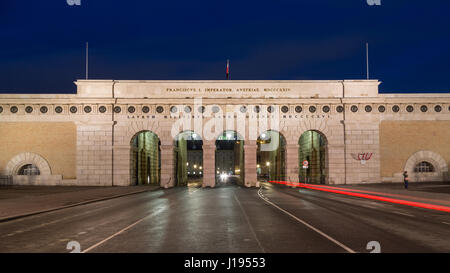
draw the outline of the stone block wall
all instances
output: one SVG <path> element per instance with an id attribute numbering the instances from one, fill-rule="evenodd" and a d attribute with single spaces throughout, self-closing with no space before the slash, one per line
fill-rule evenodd
<path id="1" fill-rule="evenodd" d="M 346 122 L 346 149 L 347 181 L 348 184 L 364 183 L 377 183 L 381 181 L 380 174 L 379 134 L 379 125 L 376 123 L 365 123 L 360 121 L 358 122 Z"/>
<path id="2" fill-rule="evenodd" d="M 77 125 L 77 180 L 79 185 L 113 186 L 112 169 L 112 123 L 100 124 L 79 122 Z"/>

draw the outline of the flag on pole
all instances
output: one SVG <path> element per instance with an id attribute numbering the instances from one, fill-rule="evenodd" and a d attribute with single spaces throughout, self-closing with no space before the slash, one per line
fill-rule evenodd
<path id="1" fill-rule="evenodd" d="M 228 81 L 229 77 L 229 60 L 227 60 L 226 73 L 226 78 Z"/>

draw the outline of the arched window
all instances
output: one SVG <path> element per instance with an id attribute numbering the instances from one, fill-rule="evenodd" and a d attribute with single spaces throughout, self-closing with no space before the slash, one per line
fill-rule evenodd
<path id="1" fill-rule="evenodd" d="M 419 173 L 425 173 L 434 172 L 434 167 L 431 163 L 424 161 L 422 161 L 415 166 L 414 171 L 414 172 Z"/>
<path id="2" fill-rule="evenodd" d="M 29 176 L 40 175 L 40 171 L 38 167 L 32 164 L 28 164 L 21 167 L 18 172 L 18 175 L 27 175 Z"/>

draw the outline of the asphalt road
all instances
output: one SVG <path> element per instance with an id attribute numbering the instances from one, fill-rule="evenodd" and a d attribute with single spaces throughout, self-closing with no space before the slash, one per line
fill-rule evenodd
<path id="1" fill-rule="evenodd" d="M 67 248 L 68 243 L 74 241 L 79 243 L 81 252 L 139 252 L 235 253 L 267 253 L 300 252 L 326 253 L 369 252 L 367 246 L 370 241 L 378 241 L 381 252 L 450 252 L 450 213 L 429 210 L 304 189 L 295 189 L 265 184 L 262 189 L 248 189 L 235 186 L 226 186 L 213 189 L 191 188 L 179 188 L 142 193 L 75 207 L 6 222 L 0 224 L 0 252 L 71 252 Z"/>

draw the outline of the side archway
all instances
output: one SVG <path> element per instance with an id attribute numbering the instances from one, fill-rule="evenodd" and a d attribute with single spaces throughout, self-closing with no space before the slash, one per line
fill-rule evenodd
<path id="1" fill-rule="evenodd" d="M 130 173 L 131 185 L 153 184 L 158 185 L 160 184 L 161 170 L 161 162 L 160 141 L 158 136 L 154 133 L 150 131 L 141 131 L 133 136 L 130 143 Z"/>
<path id="2" fill-rule="evenodd" d="M 299 149 L 298 154 L 299 152 L 299 173 L 300 181 L 305 181 L 308 183 L 327 184 L 329 175 L 328 142 L 324 134 L 316 130 L 308 130 L 301 135 L 298 141 Z M 303 162 L 307 161 L 308 163 L 307 168 L 303 166 Z"/>
<path id="3" fill-rule="evenodd" d="M 274 180 L 281 181 L 285 181 L 286 177 L 286 140 L 284 136 L 280 132 L 273 130 L 269 130 L 264 132 L 258 137 L 257 142 L 257 178 L 261 180 L 265 180 L 269 181 Z"/>

